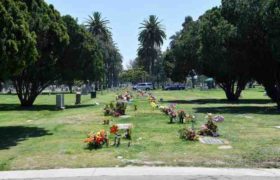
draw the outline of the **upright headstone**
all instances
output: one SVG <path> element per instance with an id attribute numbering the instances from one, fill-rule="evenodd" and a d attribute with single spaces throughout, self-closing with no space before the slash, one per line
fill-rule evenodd
<path id="1" fill-rule="evenodd" d="M 65 109 L 64 102 L 64 95 L 63 94 L 60 94 L 56 95 L 56 107 L 57 109 L 61 109 L 61 110 Z"/>
<path id="2" fill-rule="evenodd" d="M 91 92 L 91 99 L 97 98 L 96 97 L 96 91 L 92 91 L 94 92 Z"/>
<path id="3" fill-rule="evenodd" d="M 76 92 L 76 102 L 75 103 L 76 105 L 81 104 L 81 92 Z"/>

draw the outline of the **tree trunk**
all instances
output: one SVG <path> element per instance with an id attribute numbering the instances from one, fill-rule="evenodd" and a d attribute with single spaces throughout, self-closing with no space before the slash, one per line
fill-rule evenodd
<path id="1" fill-rule="evenodd" d="M 280 84 L 278 83 L 276 84 L 264 84 L 265 89 L 267 94 L 272 100 L 272 101 L 276 103 L 277 105 L 278 110 L 280 110 Z"/>
<path id="2" fill-rule="evenodd" d="M 34 103 L 38 95 L 34 94 L 35 95 L 30 95 L 29 98 L 25 99 L 26 98 L 19 98 L 20 100 L 21 106 L 24 107 L 29 107 L 33 106 Z"/>
<path id="3" fill-rule="evenodd" d="M 33 81 L 25 80 L 21 77 L 20 76 L 18 77 L 13 79 L 13 83 L 17 93 L 17 95 L 20 101 L 22 107 L 28 107 L 33 106 L 33 104 L 35 101 L 37 97 L 50 83 L 51 82 L 40 82 L 36 80 Z"/>
<path id="4" fill-rule="evenodd" d="M 229 102 L 230 101 L 238 101 L 240 97 L 243 90 L 245 89 L 246 85 L 247 82 L 245 81 L 241 81 L 241 80 L 237 82 L 236 89 L 235 87 L 236 81 L 233 80 L 225 83 L 219 83 L 220 87 L 225 91 L 226 96 Z"/>
<path id="5" fill-rule="evenodd" d="M 238 101 L 240 96 L 241 92 L 234 92 L 230 89 L 226 89 L 225 91 L 227 99 L 229 100 L 227 101 Z"/>
<path id="6" fill-rule="evenodd" d="M 73 92 L 73 85 L 72 84 L 68 84 L 69 90 L 72 95 Z"/>

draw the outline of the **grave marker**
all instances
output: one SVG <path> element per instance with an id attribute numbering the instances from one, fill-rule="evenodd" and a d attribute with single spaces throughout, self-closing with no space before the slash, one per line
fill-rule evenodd
<path id="1" fill-rule="evenodd" d="M 63 94 L 60 94 L 56 95 L 56 108 L 61 110 L 65 109 L 64 102 L 64 95 Z"/>
<path id="2" fill-rule="evenodd" d="M 210 137 L 200 137 L 199 140 L 201 143 L 206 144 L 221 145 L 225 144 L 226 143 L 222 140 L 218 138 Z"/>

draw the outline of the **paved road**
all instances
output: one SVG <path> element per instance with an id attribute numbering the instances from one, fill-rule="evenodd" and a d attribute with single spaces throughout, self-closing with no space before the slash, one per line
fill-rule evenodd
<path id="1" fill-rule="evenodd" d="M 64 169 L 42 170 L 20 171 L 12 171 L 0 172 L 0 180 L 150 180 L 148 179 L 157 180 L 267 180 L 280 180 L 280 169 L 238 169 L 216 168 L 199 168 L 167 167 L 130 167 L 128 168 L 97 168 L 75 169 Z"/>
<path id="2" fill-rule="evenodd" d="M 280 178 L 280 177 L 254 177 L 250 176 L 240 177 L 220 176 L 222 177 L 214 176 L 124 176 L 112 177 L 108 177 L 104 176 L 106 177 L 84 177 L 64 178 L 60 178 L 34 179 L 35 180 L 279 180 Z"/>

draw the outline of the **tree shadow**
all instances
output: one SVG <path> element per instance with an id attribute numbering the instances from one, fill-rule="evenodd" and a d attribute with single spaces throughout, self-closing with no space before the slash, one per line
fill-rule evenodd
<path id="1" fill-rule="evenodd" d="M 4 127 L 0 127 L 0 150 L 7 149 L 11 148 L 10 147 L 18 145 L 19 141 L 23 141 L 29 138 L 34 138 L 48 135 L 52 135 L 52 133 L 50 133 L 46 130 L 42 128 L 34 127 L 16 126 L 8 126 Z"/>
<path id="2" fill-rule="evenodd" d="M 28 107 L 23 107 L 18 104 L 0 104 L 0 111 L 44 111 L 46 110 L 51 111 L 55 111 L 59 110 L 54 106 L 56 105 L 35 105 Z M 83 108 L 96 106 L 92 104 L 87 104 L 85 105 L 65 105 L 66 109 L 72 109 Z"/>
<path id="3" fill-rule="evenodd" d="M 279 112 L 276 107 L 270 107 L 252 106 L 223 106 L 221 107 L 197 107 L 192 109 L 194 109 L 196 113 L 205 113 L 224 114 L 263 114 L 271 114 L 269 115 L 276 114 L 280 114 L 280 110 Z"/>
<path id="4" fill-rule="evenodd" d="M 184 104 L 268 104 L 273 102 L 269 99 L 240 99 L 240 100 L 235 102 L 231 102 L 225 99 L 199 99 L 195 100 L 176 100 L 162 101 L 166 103 Z"/>

